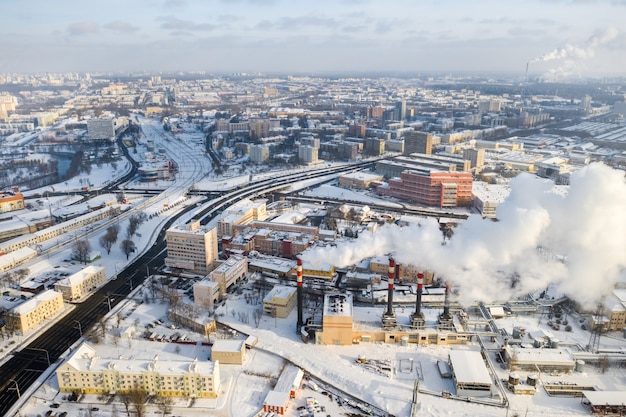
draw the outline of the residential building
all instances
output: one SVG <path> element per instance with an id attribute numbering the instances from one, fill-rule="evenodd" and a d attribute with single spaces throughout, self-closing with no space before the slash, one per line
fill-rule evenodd
<path id="1" fill-rule="evenodd" d="M 612 294 L 605 298 L 604 302 L 603 302 L 608 321 L 605 325 L 605 331 L 621 331 L 626 328 L 626 289 L 614 289 Z"/>
<path id="2" fill-rule="evenodd" d="M 221 389 L 219 363 L 215 361 L 211 362 L 198 360 L 160 360 L 157 356 L 147 357 L 154 354 L 147 351 L 133 350 L 131 356 L 121 356 L 101 358 L 91 346 L 83 342 L 56 371 L 59 390 L 63 392 L 76 392 L 88 394 L 123 394 L 135 390 L 143 390 L 150 395 L 171 397 L 216 398 Z"/>
<path id="3" fill-rule="evenodd" d="M 453 207 L 469 205 L 473 200 L 472 187 L 473 178 L 469 172 L 444 172 L 429 170 L 409 170 L 401 173 L 400 178 L 393 178 L 388 182 L 388 186 L 377 186 L 377 193 L 397 198 L 402 200 L 434 207 Z"/>
<path id="4" fill-rule="evenodd" d="M 56 291 L 60 292 L 63 296 L 64 301 L 71 302 L 76 302 L 80 301 L 85 297 L 101 286 L 107 281 L 105 268 L 91 265 L 70 276 L 56 282 L 54 286 Z"/>
<path id="5" fill-rule="evenodd" d="M 41 325 L 44 321 L 52 318 L 59 314 L 64 309 L 63 297 L 61 293 L 53 290 L 47 290 L 33 297 L 8 311 L 6 315 L 7 328 L 11 329 L 15 332 L 26 332 Z"/>
<path id="6" fill-rule="evenodd" d="M 263 164 L 269 160 L 269 146 L 265 145 L 251 145 L 249 148 L 249 155 L 251 163 L 259 164 Z"/>
<path id="7" fill-rule="evenodd" d="M 301 163 L 308 165 L 313 165 L 318 163 L 318 154 L 319 148 L 307 145 L 301 145 L 298 149 L 298 156 Z"/>
<path id="8" fill-rule="evenodd" d="M 165 265 L 169 267 L 205 274 L 209 273 L 218 257 L 217 232 L 216 228 L 208 228 L 200 225 L 199 221 L 186 225 L 172 227 L 166 231 L 167 252 L 167 256 L 165 260 Z"/>
<path id="9" fill-rule="evenodd" d="M 419 153 L 431 155 L 432 151 L 433 139 L 431 133 L 419 132 L 415 131 L 405 133 L 404 155 L 409 155 L 413 153 Z"/>
<path id="10" fill-rule="evenodd" d="M 296 296 L 297 288 L 289 286 L 276 285 L 272 289 L 263 299 L 263 313 L 272 317 L 286 318 L 296 305 Z"/>
<path id="11" fill-rule="evenodd" d="M 470 168 L 479 168 L 484 165 L 485 155 L 485 149 L 480 149 L 468 148 L 463 150 L 463 158 L 470 161 Z"/>

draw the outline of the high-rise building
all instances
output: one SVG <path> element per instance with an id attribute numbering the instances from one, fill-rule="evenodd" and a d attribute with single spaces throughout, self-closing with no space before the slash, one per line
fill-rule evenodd
<path id="1" fill-rule="evenodd" d="M 423 132 L 413 131 L 405 134 L 404 155 L 409 155 L 413 153 L 432 154 L 432 134 Z"/>
<path id="2" fill-rule="evenodd" d="M 298 153 L 299 159 L 302 164 L 306 164 L 310 165 L 318 163 L 318 148 L 311 146 L 300 146 L 298 149 Z"/>
<path id="3" fill-rule="evenodd" d="M 218 257 L 217 230 L 216 228 L 209 229 L 201 226 L 199 220 L 191 224 L 180 226 L 174 226 L 166 231 L 167 251 L 167 256 L 165 260 L 165 265 L 172 268 L 177 268 L 204 274 L 208 274 Z"/>
<path id="4" fill-rule="evenodd" d="M 463 157 L 465 160 L 469 160 L 471 164 L 471 168 L 479 168 L 484 165 L 485 153 L 485 149 L 479 149 L 467 148 L 469 149 L 464 149 L 463 153 Z"/>
<path id="5" fill-rule="evenodd" d="M 406 100 L 403 99 L 395 103 L 395 107 L 397 119 L 395 120 L 405 120 L 406 118 L 407 111 L 406 106 Z"/>
<path id="6" fill-rule="evenodd" d="M 501 102 L 498 100 L 483 100 L 479 102 L 478 107 L 479 112 L 500 112 L 501 108 Z"/>
<path id="7" fill-rule="evenodd" d="M 262 164 L 266 162 L 269 158 L 269 147 L 265 145 L 253 145 L 249 147 L 249 154 L 251 162 L 257 164 Z"/>

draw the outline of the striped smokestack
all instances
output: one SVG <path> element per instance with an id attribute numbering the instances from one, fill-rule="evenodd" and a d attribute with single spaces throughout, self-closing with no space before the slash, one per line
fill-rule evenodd
<path id="1" fill-rule="evenodd" d="M 299 332 L 303 325 L 303 292 L 302 265 L 302 261 L 299 257 L 297 260 L 297 302 L 298 306 L 297 330 Z"/>
<path id="2" fill-rule="evenodd" d="M 395 274 L 395 263 L 394 259 L 390 257 L 389 259 L 388 280 L 388 295 L 387 316 L 391 316 L 394 314 L 392 305 L 393 303 L 394 278 Z"/>
<path id="3" fill-rule="evenodd" d="M 415 315 L 418 316 L 421 314 L 421 302 L 423 290 L 424 273 L 418 273 L 417 276 L 417 289 L 416 304 L 416 308 Z"/>

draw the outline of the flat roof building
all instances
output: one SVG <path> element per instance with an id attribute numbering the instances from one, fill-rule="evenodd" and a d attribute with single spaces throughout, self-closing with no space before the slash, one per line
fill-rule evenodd
<path id="1" fill-rule="evenodd" d="M 165 260 L 165 265 L 172 268 L 177 268 L 204 274 L 208 274 L 218 257 L 217 232 L 215 228 L 210 229 L 201 226 L 199 220 L 189 225 L 171 227 L 166 231 L 167 251 L 167 256 Z"/>
<path id="2" fill-rule="evenodd" d="M 81 300 L 88 295 L 101 286 L 106 282 L 106 273 L 105 268 L 91 265 L 86 267 L 70 276 L 56 282 L 54 286 L 55 290 L 62 293 L 64 301 L 71 302 L 76 302 Z"/>
<path id="3" fill-rule="evenodd" d="M 64 306 L 62 294 L 53 290 L 47 290 L 33 297 L 8 311 L 6 315 L 7 328 L 14 331 L 25 332 L 41 325 L 43 322 L 56 316 L 63 310 Z"/>
<path id="4" fill-rule="evenodd" d="M 449 362 L 453 372 L 453 375 L 458 396 L 477 397 L 492 396 L 492 390 L 493 382 L 485 363 L 481 353 L 477 351 L 459 350 L 451 350 L 449 353 Z"/>

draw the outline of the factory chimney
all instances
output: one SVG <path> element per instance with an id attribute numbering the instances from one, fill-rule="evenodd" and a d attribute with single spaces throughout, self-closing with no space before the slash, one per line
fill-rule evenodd
<path id="1" fill-rule="evenodd" d="M 443 313 L 439 317 L 439 329 L 444 330 L 451 330 L 453 327 L 453 319 L 450 313 L 450 299 L 449 301 L 450 293 L 450 287 L 448 283 L 446 283 L 444 306 Z"/>
<path id="2" fill-rule="evenodd" d="M 412 316 L 411 323 L 411 327 L 414 329 L 423 329 L 425 326 L 425 320 L 424 315 L 421 311 L 421 306 L 423 289 L 424 275 L 423 273 L 417 273 L 417 285 L 416 308 L 415 312 Z"/>
<path id="3" fill-rule="evenodd" d="M 415 315 L 420 315 L 421 313 L 421 301 L 423 289 L 424 274 L 422 273 L 418 273 L 417 276 L 417 287 L 416 306 Z"/>
<path id="4" fill-rule="evenodd" d="M 450 311 L 449 313 L 450 307 L 449 295 L 450 293 L 450 287 L 448 283 L 446 283 L 445 292 L 444 304 L 444 308 L 442 316 L 446 318 L 450 317 Z"/>
<path id="5" fill-rule="evenodd" d="M 297 260 L 297 309 L 298 307 L 297 316 L 297 332 L 300 333 L 300 331 L 303 326 L 303 288 L 302 265 L 302 261 L 299 257 Z"/>
<path id="6" fill-rule="evenodd" d="M 395 263 L 394 259 L 390 257 L 389 259 L 388 280 L 388 290 L 387 305 L 387 309 L 386 316 L 393 316 L 394 312 L 393 311 L 393 295 L 394 287 L 395 267 Z"/>
<path id="7" fill-rule="evenodd" d="M 396 273 L 395 262 L 393 258 L 389 257 L 388 278 L 388 288 L 387 305 L 387 309 L 382 318 L 382 325 L 384 330 L 390 330 L 396 327 L 397 323 L 393 307 L 394 278 Z"/>

